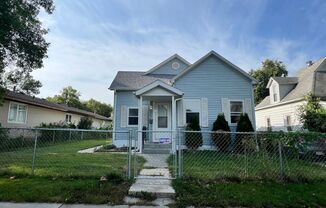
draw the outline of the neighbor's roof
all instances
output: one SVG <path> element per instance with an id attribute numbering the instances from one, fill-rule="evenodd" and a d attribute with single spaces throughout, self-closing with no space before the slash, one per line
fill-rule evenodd
<path id="1" fill-rule="evenodd" d="M 298 77 L 272 77 L 269 81 L 267 85 L 267 88 L 269 88 L 272 80 L 273 80 L 279 84 L 283 85 L 290 84 L 297 84 L 298 82 Z"/>
<path id="2" fill-rule="evenodd" d="M 297 78 L 297 83 L 293 90 L 292 90 L 279 102 L 275 104 L 271 104 L 270 101 L 270 97 L 268 96 L 260 103 L 254 108 L 258 109 L 278 105 L 292 101 L 300 100 L 304 98 L 304 96 L 313 91 L 314 81 L 314 72 L 321 66 L 323 62 L 326 62 L 326 58 L 322 58 L 311 65 L 311 66 L 300 69 L 295 76 L 296 77 L 287 77 L 290 79 L 284 79 L 284 77 L 275 77 L 271 78 L 276 81 L 280 81 L 282 83 L 294 83 Z"/>
<path id="3" fill-rule="evenodd" d="M 157 80 L 161 80 L 167 84 L 171 85 L 170 80 L 171 78 L 175 76 L 176 75 L 162 74 L 146 74 L 146 72 L 132 71 L 119 71 L 110 86 L 109 89 L 114 90 L 118 89 L 119 90 L 137 90 Z"/>
<path id="4" fill-rule="evenodd" d="M 55 110 L 82 115 L 87 116 L 88 116 L 102 120 L 112 120 L 111 118 L 107 117 L 97 114 L 87 111 L 71 107 L 66 106 L 68 105 L 54 103 L 50 102 L 45 99 L 38 98 L 34 96 L 27 95 L 22 93 L 6 90 L 6 92 L 4 98 L 8 100 L 19 102 L 23 103 L 37 106 Z"/>

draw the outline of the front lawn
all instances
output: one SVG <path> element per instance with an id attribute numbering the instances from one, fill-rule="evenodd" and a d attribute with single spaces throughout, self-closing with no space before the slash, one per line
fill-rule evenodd
<path id="1" fill-rule="evenodd" d="M 204 180 L 222 178 L 238 178 L 238 180 L 276 180 L 280 179 L 280 161 L 278 155 L 272 155 L 264 153 L 239 154 L 229 153 L 221 153 L 216 151 L 184 150 L 182 155 L 183 167 L 183 176 L 204 179 Z M 287 158 L 283 155 L 284 165 L 284 171 L 286 179 L 295 181 L 298 180 L 326 180 L 326 167 L 321 164 L 314 163 L 309 161 Z M 169 163 L 172 164 L 172 159 L 170 158 Z"/>
<path id="2" fill-rule="evenodd" d="M 204 181 L 196 179 L 178 179 L 173 181 L 173 186 L 175 189 L 177 194 L 176 199 L 176 206 L 179 207 L 193 206 L 200 207 L 208 206 L 215 207 L 220 206 L 224 207 L 231 206 L 260 207 L 322 207 L 326 206 L 326 182 L 302 183 L 293 183 L 283 184 L 272 182 L 245 182 L 243 183 L 227 182 Z"/>
<path id="3" fill-rule="evenodd" d="M 128 181 L 122 180 L 118 178 L 113 178 L 106 182 L 101 184 L 98 179 L 90 178 L 75 179 L 71 178 L 49 178 L 34 176 L 36 177 L 29 177 L 10 179 L 7 177 L 2 176 L 0 179 L 0 201 L 30 202 L 47 202 L 70 203 L 82 203 L 101 204 L 106 203 L 115 204 L 119 204 L 123 203 L 123 198 L 127 195 L 131 183 Z"/>
<path id="4" fill-rule="evenodd" d="M 102 153 L 86 154 L 76 153 L 80 150 L 101 145 L 109 144 L 112 140 L 98 139 L 93 139 L 91 140 L 83 140 L 60 143 L 51 145 L 47 144 L 43 146 L 40 143 L 36 151 L 35 168 L 35 176 L 60 177 L 99 177 L 111 173 L 115 173 L 125 176 L 127 169 L 127 154 Z M 0 173 L 7 175 L 27 175 L 31 174 L 32 168 L 32 162 L 33 148 L 23 148 L 13 151 L 0 153 Z"/>

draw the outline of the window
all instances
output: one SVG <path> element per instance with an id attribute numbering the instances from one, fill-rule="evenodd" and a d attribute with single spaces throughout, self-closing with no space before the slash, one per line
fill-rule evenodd
<path id="1" fill-rule="evenodd" d="M 71 121 L 72 115 L 66 114 L 65 122 L 67 123 L 71 123 Z"/>
<path id="2" fill-rule="evenodd" d="M 11 123 L 19 123 L 23 124 L 26 123 L 27 113 L 27 106 L 22 104 L 14 103 L 10 103 L 8 117 L 8 122 Z"/>
<path id="3" fill-rule="evenodd" d="M 165 104 L 159 104 L 158 107 L 158 128 L 168 128 L 168 106 Z"/>
<path id="4" fill-rule="evenodd" d="M 292 127 L 291 116 L 289 115 L 288 114 L 285 118 L 285 126 L 286 126 L 288 131 L 292 131 Z"/>
<path id="5" fill-rule="evenodd" d="M 138 125 L 138 109 L 136 108 L 129 108 L 128 111 L 128 125 L 130 126 L 134 126 Z"/>
<path id="6" fill-rule="evenodd" d="M 197 120 L 195 121 L 199 123 L 199 112 L 186 112 L 186 123 L 189 123 L 193 120 Z"/>
<path id="7" fill-rule="evenodd" d="M 273 101 L 276 102 L 277 102 L 277 92 L 276 85 L 273 85 L 273 89 L 272 87 L 273 91 Z"/>
<path id="8" fill-rule="evenodd" d="M 185 116 L 186 124 L 191 122 L 192 120 L 196 120 L 197 123 L 201 125 L 200 117 L 201 107 L 201 100 L 199 99 L 185 99 L 185 111 L 186 115 Z"/>
<path id="9" fill-rule="evenodd" d="M 230 110 L 231 124 L 235 124 L 239 121 L 240 117 L 240 116 L 243 112 L 243 102 L 241 101 L 230 101 Z"/>

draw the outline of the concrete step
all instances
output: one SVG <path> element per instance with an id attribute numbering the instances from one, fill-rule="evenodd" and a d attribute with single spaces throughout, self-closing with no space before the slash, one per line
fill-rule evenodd
<path id="1" fill-rule="evenodd" d="M 147 148 L 167 148 L 171 149 L 172 148 L 172 144 L 165 144 L 151 143 L 148 143 L 144 144 L 144 147 Z"/>
<path id="2" fill-rule="evenodd" d="M 150 178 L 146 179 L 144 178 L 140 178 L 142 179 L 137 179 L 135 183 L 130 187 L 129 191 L 129 195 L 133 196 L 137 196 L 138 194 L 142 194 L 142 192 L 145 192 L 153 194 L 157 196 L 158 197 L 174 197 L 175 195 L 175 191 L 172 187 L 171 184 L 171 180 L 167 179 L 155 178 Z"/>

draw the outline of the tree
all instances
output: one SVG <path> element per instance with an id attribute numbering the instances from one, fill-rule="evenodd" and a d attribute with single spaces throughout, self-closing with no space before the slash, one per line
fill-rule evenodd
<path id="1" fill-rule="evenodd" d="M 302 105 L 299 109 L 300 115 L 300 119 L 303 124 L 303 128 L 306 129 L 310 131 L 318 132 L 322 132 L 326 133 L 326 109 L 321 106 L 320 102 L 320 98 L 315 96 L 311 93 L 305 96 L 305 98 L 306 104 Z"/>
<path id="2" fill-rule="evenodd" d="M 110 117 L 113 110 L 112 106 L 109 104 L 103 103 L 93 99 L 90 99 L 90 100 L 83 102 L 82 103 L 84 107 L 84 109 L 98 114 L 101 115 L 108 117 Z"/>
<path id="3" fill-rule="evenodd" d="M 38 15 L 41 9 L 51 15 L 54 9 L 53 0 L 1 0 L 0 3 L 0 88 L 8 87 L 5 85 L 10 84 L 8 88 L 15 89 L 30 94 L 34 94 L 38 93 L 38 88 L 42 86 L 39 81 L 34 80 L 31 75 L 31 71 L 43 67 L 43 59 L 47 57 L 47 50 L 49 45 L 43 36 L 49 31 L 43 28 L 41 22 L 38 18 Z M 0 100 L 3 96 L 4 90 L 0 90 Z M 6 75 L 6 70 L 10 71 Z"/>
<path id="4" fill-rule="evenodd" d="M 200 122 L 196 119 L 192 119 L 187 125 L 186 128 L 185 137 L 185 141 L 187 148 L 194 149 L 196 149 L 203 145 L 203 141 L 201 131 L 200 133 L 201 129 L 199 123 Z M 199 131 L 197 132 L 191 132 L 192 131 Z M 190 132 L 186 132 L 189 131 L 191 131 Z"/>
<path id="5" fill-rule="evenodd" d="M 81 94 L 75 89 L 70 86 L 63 88 L 59 95 L 55 95 L 54 97 L 48 97 L 47 100 L 51 102 L 68 105 L 69 107 L 82 108 L 82 104 L 79 98 Z"/>
<path id="6" fill-rule="evenodd" d="M 258 84 L 255 86 L 254 91 L 254 98 L 255 104 L 257 104 L 261 102 L 265 97 L 269 95 L 269 91 L 266 87 L 270 78 L 273 77 L 278 77 L 282 76 L 286 77 L 288 74 L 288 70 L 287 72 L 286 67 L 281 61 L 275 60 L 266 59 L 266 60 L 262 62 L 262 65 L 260 69 L 250 71 L 249 74 L 257 80 L 258 80 Z"/>
<path id="7" fill-rule="evenodd" d="M 243 134 L 240 132 L 254 132 L 254 129 L 247 113 L 243 113 L 245 114 L 241 114 L 238 122 L 236 131 L 237 131 L 235 143 L 235 152 L 239 153 L 243 153 L 245 148 L 244 147 L 246 144 L 246 140 L 250 140 L 252 136 L 253 135 L 247 134 Z"/>
<path id="8" fill-rule="evenodd" d="M 213 124 L 212 132 L 213 130 L 213 132 L 211 136 L 214 143 L 219 149 L 220 151 L 225 152 L 227 151 L 231 143 L 230 127 L 229 128 L 228 122 L 227 122 L 223 113 L 219 114 L 218 114 L 216 121 Z"/>

